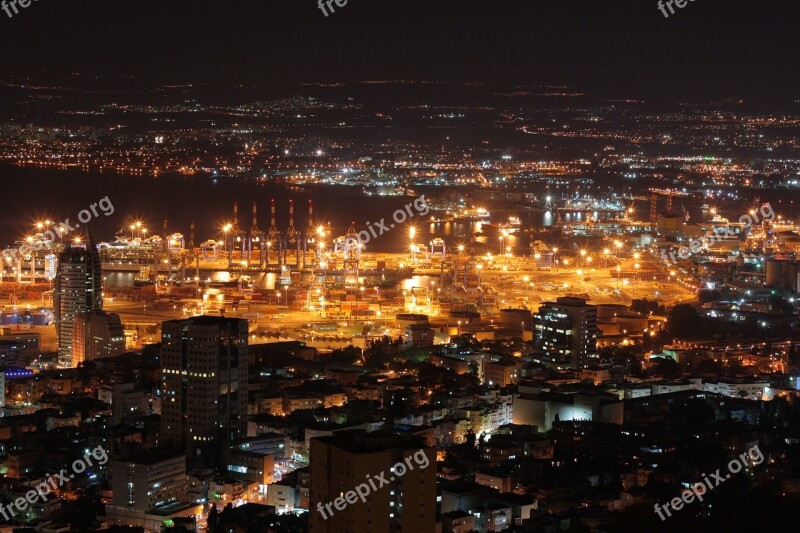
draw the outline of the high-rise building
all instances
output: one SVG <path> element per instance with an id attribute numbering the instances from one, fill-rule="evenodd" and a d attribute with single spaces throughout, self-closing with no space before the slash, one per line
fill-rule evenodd
<path id="1" fill-rule="evenodd" d="M 545 362 L 562 367 L 579 369 L 587 367 L 591 358 L 596 357 L 597 339 L 598 330 L 597 325 L 597 306 L 589 305 L 585 299 L 566 297 L 561 297 L 555 302 L 546 302 L 540 308 L 535 318 L 538 346 L 543 354 Z"/>
<path id="2" fill-rule="evenodd" d="M 186 498 L 187 490 L 186 458 L 184 454 L 162 450 L 150 450 L 137 456 L 120 460 L 112 460 L 110 465 L 111 483 L 113 491 L 112 506 L 140 512 L 149 510 L 154 507 Z"/>
<path id="3" fill-rule="evenodd" d="M 125 353 L 126 345 L 124 330 L 119 315 L 108 313 L 104 311 L 90 311 L 78 314 L 73 329 L 73 344 L 72 365 L 76 366 L 83 362 L 105 357 L 109 357 Z"/>
<path id="4" fill-rule="evenodd" d="M 66 367 L 77 367 L 77 361 L 73 361 L 73 333 L 76 319 L 79 314 L 91 311 L 102 310 L 103 305 L 102 294 L 102 273 L 100 256 L 93 241 L 90 236 L 86 245 L 70 244 L 61 252 L 55 283 L 55 310 L 56 328 L 59 339 L 59 365 Z"/>
<path id="5" fill-rule="evenodd" d="M 27 358 L 25 352 L 25 345 L 21 343 L 0 338 L 0 365 L 18 367 L 23 368 L 27 366 Z"/>
<path id="6" fill-rule="evenodd" d="M 0 328 L 3 333 L 0 337 L 0 341 L 9 341 L 21 351 L 23 356 L 36 356 L 41 355 L 41 333 L 26 331 L 12 331 L 5 328 Z"/>
<path id="7" fill-rule="evenodd" d="M 416 533 L 434 531 L 436 526 L 436 454 L 434 449 L 426 447 L 414 439 L 406 439 L 391 435 L 355 431 L 339 433 L 333 436 L 311 439 L 310 456 L 309 533 L 369 533 L 389 531 L 400 533 Z M 365 501 L 352 497 L 352 492 L 360 489 L 365 495 Z"/>
<path id="8" fill-rule="evenodd" d="M 161 437 L 165 444 L 186 450 L 192 456 L 198 456 L 224 449 L 224 443 L 246 436 L 248 372 L 248 320 L 205 316 L 181 320 L 166 321 L 162 325 L 161 365 L 162 369 Z"/>

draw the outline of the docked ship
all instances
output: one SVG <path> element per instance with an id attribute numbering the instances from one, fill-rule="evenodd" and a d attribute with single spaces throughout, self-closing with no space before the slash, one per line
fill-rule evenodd
<path id="1" fill-rule="evenodd" d="M 490 217 L 490 212 L 482 208 L 433 208 L 431 211 L 431 221 L 445 223 L 450 222 L 467 224 L 477 222 L 488 222 Z"/>
<path id="2" fill-rule="evenodd" d="M 99 243 L 98 248 L 100 254 L 102 265 L 104 271 L 126 271 L 137 272 L 142 276 L 142 267 L 152 265 L 158 258 L 163 249 L 162 241 L 160 237 L 130 239 L 118 236 L 115 241 Z"/>
<path id="3" fill-rule="evenodd" d="M 516 216 L 510 216 L 506 222 L 498 223 L 497 224 L 491 223 L 481 224 L 478 232 L 474 233 L 476 237 L 501 235 L 504 230 L 508 234 L 514 234 L 523 230 L 523 225 L 520 218 Z"/>
<path id="4" fill-rule="evenodd" d="M 252 288 L 254 284 L 253 279 L 248 275 L 242 275 L 240 276 L 226 281 L 216 280 L 208 281 L 204 283 L 205 286 L 211 288 L 234 288 L 245 289 Z"/>

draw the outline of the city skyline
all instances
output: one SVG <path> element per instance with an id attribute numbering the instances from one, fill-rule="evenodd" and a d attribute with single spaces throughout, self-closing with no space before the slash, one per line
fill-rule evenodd
<path id="1" fill-rule="evenodd" d="M 776 531 L 787 529 L 800 497 L 800 174 L 800 34 L 794 29 L 800 6 L 784 0 L 760 4 L 738 0 L 682 0 L 534 2 L 309 0 L 208 2 L 0 0 L 0 177 L 0 528 L 8 531 L 143 533 L 448 533 Z"/>

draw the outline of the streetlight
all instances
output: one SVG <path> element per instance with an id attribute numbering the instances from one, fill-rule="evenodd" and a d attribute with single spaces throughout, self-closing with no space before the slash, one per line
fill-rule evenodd
<path id="1" fill-rule="evenodd" d="M 558 249 L 557 247 L 553 247 L 552 251 L 553 253 L 553 267 L 555 270 L 557 264 L 556 255 L 558 251 Z"/>
<path id="2" fill-rule="evenodd" d="M 501 252 L 502 254 L 506 247 L 506 239 L 508 238 L 509 234 L 508 230 L 504 229 L 502 229 L 500 237 L 499 235 L 499 240 L 501 241 L 501 245 L 500 254 Z"/>
<path id="3" fill-rule="evenodd" d="M 131 223 L 129 227 L 131 230 L 131 239 L 133 239 L 133 232 L 136 230 L 137 238 L 141 238 L 143 230 L 146 234 L 146 229 L 141 221 L 138 220 Z"/>

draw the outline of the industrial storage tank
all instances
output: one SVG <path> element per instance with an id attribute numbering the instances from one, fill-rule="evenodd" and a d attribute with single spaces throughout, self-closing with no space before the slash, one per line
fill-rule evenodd
<path id="1" fill-rule="evenodd" d="M 597 311 L 597 320 L 612 320 L 629 312 L 628 306 L 623 305 L 619 304 L 606 304 L 602 305 L 599 305 Z"/>
<path id="2" fill-rule="evenodd" d="M 792 291 L 797 291 L 797 283 L 798 271 L 800 271 L 800 265 L 796 262 L 793 261 L 789 262 L 785 262 L 783 272 L 784 273 L 783 280 L 781 287 L 791 287 Z"/>
<path id="3" fill-rule="evenodd" d="M 779 287 L 783 285 L 784 261 L 768 260 L 766 264 L 766 285 L 772 287 Z"/>
<path id="4" fill-rule="evenodd" d="M 532 325 L 533 321 L 531 311 L 523 309 L 505 309 L 500 310 L 499 321 L 499 325 L 505 327 L 520 328 L 522 323 L 529 327 Z"/>

